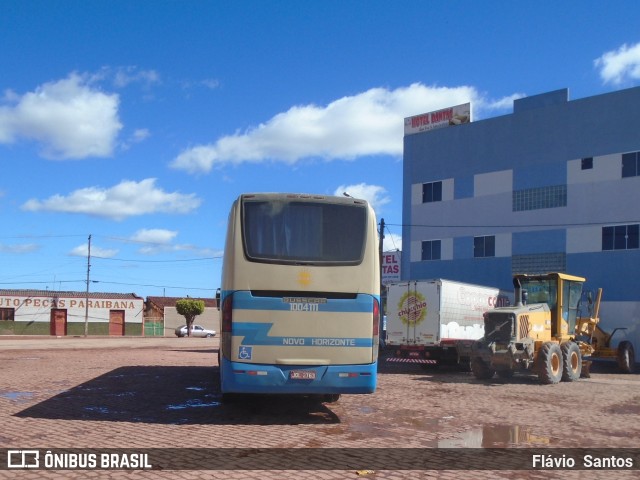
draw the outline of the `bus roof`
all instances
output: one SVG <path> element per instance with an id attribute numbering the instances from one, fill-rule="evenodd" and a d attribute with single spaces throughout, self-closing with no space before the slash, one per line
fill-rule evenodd
<path id="1" fill-rule="evenodd" d="M 350 204 L 367 205 L 367 201 L 363 199 L 359 199 L 348 196 L 337 196 L 313 194 L 295 193 L 245 193 L 240 196 L 242 201 L 249 200 L 260 200 L 264 201 L 269 200 L 292 201 L 296 200 L 303 201 L 316 201 L 320 202 L 324 201 L 332 203 L 339 203 Z"/>

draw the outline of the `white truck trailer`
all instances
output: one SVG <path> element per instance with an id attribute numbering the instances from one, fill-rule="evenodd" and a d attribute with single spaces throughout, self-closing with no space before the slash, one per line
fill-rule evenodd
<path id="1" fill-rule="evenodd" d="M 436 365 L 445 364 L 453 365 L 458 364 L 463 368 L 469 368 L 471 348 L 473 342 L 484 335 L 484 312 L 498 306 L 509 306 L 513 295 L 495 288 L 442 279 L 429 280 L 407 281 L 388 285 L 386 316 L 386 349 L 391 352 L 386 361 Z"/>

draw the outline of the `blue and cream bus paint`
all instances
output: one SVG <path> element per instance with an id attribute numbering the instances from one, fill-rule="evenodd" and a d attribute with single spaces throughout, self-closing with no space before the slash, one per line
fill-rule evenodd
<path id="1" fill-rule="evenodd" d="M 322 395 L 329 400 L 336 400 L 341 393 L 373 393 L 376 387 L 376 379 L 379 326 L 380 278 L 377 226 L 374 211 L 366 201 L 347 197 L 292 194 L 244 194 L 234 203 L 230 213 L 225 247 L 221 296 L 220 388 L 223 395 L 235 393 L 265 393 Z"/>

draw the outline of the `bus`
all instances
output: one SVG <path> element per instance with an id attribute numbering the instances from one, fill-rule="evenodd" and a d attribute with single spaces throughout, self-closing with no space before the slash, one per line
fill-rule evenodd
<path id="1" fill-rule="evenodd" d="M 229 217 L 225 246 L 220 297 L 221 313 L 221 333 L 219 355 L 220 389 L 224 401 L 238 394 L 296 394 L 318 397 L 327 402 L 337 401 L 341 394 L 372 394 L 376 389 L 380 314 L 380 264 L 375 213 L 367 201 L 348 197 L 298 194 L 263 193 L 241 195 L 233 204 Z"/>

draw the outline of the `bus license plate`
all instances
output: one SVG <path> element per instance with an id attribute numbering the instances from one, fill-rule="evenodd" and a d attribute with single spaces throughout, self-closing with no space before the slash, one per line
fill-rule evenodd
<path id="1" fill-rule="evenodd" d="M 313 370 L 294 370 L 290 371 L 290 379 L 295 380 L 315 380 L 316 378 L 316 372 Z"/>

